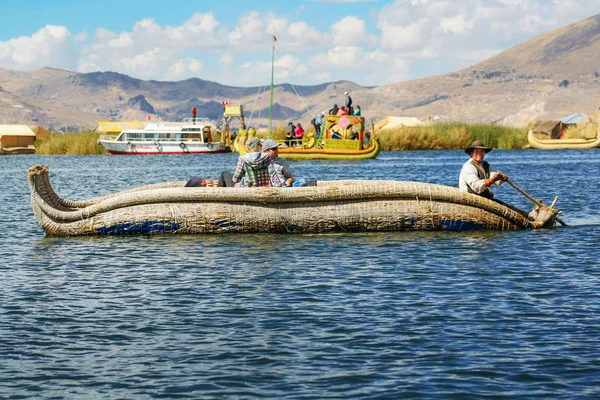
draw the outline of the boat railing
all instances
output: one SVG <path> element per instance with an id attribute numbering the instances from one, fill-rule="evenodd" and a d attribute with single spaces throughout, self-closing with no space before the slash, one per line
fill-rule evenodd
<path id="1" fill-rule="evenodd" d="M 179 138 L 173 137 L 169 138 L 165 137 L 143 138 L 144 137 L 136 138 L 126 138 L 126 137 L 119 140 L 119 142 L 145 142 L 149 143 L 160 142 L 160 143 L 173 142 L 177 143 L 182 142 L 197 142 L 201 143 L 206 142 L 201 138 Z M 102 135 L 99 137 L 99 141 L 116 141 L 118 136 L 109 135 Z"/>
<path id="2" fill-rule="evenodd" d="M 211 121 L 209 118 L 205 117 L 198 117 L 194 118 L 192 117 L 190 118 L 184 118 L 181 122 L 181 123 L 188 124 L 192 124 L 195 122 L 211 123 Z"/>
<path id="3" fill-rule="evenodd" d="M 152 122 L 147 124 L 145 130 L 166 127 L 181 127 L 185 125 L 203 125 L 214 124 L 209 118 L 203 117 L 198 117 L 196 118 L 185 118 L 180 121 L 162 121 Z"/>

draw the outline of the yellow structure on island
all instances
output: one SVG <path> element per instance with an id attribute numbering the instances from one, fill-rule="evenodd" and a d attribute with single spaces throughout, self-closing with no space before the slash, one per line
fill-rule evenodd
<path id="1" fill-rule="evenodd" d="M 117 134 L 121 133 L 124 129 L 142 129 L 147 123 L 147 121 L 142 121 L 133 120 L 129 121 L 103 121 L 99 122 L 93 132 L 103 134 Z"/>

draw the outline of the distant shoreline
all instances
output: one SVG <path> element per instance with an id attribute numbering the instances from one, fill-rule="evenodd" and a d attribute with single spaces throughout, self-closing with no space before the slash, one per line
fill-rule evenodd
<path id="1" fill-rule="evenodd" d="M 449 124 L 434 124 L 430 126 L 404 127 L 385 130 L 375 133 L 381 142 L 382 151 L 438 150 L 457 150 L 466 148 L 474 139 L 481 139 L 488 146 L 498 149 L 510 150 L 528 148 L 527 128 L 513 128 L 483 124 L 447 123 Z M 103 146 L 97 143 L 100 134 L 93 132 L 76 132 L 78 133 L 54 134 L 46 138 L 39 138 L 36 142 L 36 154 L 43 155 L 110 155 Z"/>

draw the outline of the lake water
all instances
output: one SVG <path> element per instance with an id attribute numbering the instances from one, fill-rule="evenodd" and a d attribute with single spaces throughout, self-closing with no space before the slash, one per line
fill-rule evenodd
<path id="1" fill-rule="evenodd" d="M 600 150 L 574 151 L 495 151 L 486 158 L 526 191 L 549 204 L 556 195 L 567 226 L 549 230 L 509 232 L 414 232 L 351 234 L 91 237 L 46 238 L 32 215 L 26 176 L 31 164 L 49 165 L 54 189 L 63 197 L 78 200 L 150 183 L 187 179 L 193 175 L 215 178 L 222 169 L 234 169 L 236 154 L 187 156 L 0 156 L 0 398 L 70 398 L 139 399 L 162 398 L 281 398 L 310 399 L 339 398 L 383 399 L 412 398 L 598 398 L 600 394 L 600 198 Z M 456 186 L 458 173 L 467 156 L 461 151 L 433 151 L 425 152 L 383 152 L 378 159 L 356 162 L 294 162 L 291 167 L 297 176 L 322 179 L 384 179 L 415 180 Z M 498 198 L 530 210 L 531 203 L 507 184 L 495 190 Z"/>

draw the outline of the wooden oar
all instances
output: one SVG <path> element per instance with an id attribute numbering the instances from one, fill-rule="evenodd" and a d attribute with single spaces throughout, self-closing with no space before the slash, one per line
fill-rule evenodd
<path id="1" fill-rule="evenodd" d="M 512 187 L 518 191 L 531 201 L 536 205 L 540 207 L 548 207 L 540 201 L 537 200 L 511 181 L 507 180 L 506 182 Z M 564 226 L 568 225 L 558 217 L 556 217 L 556 220 Z M 552 208 L 556 202 L 557 198 L 555 198 L 554 203 L 553 201 Z"/>

